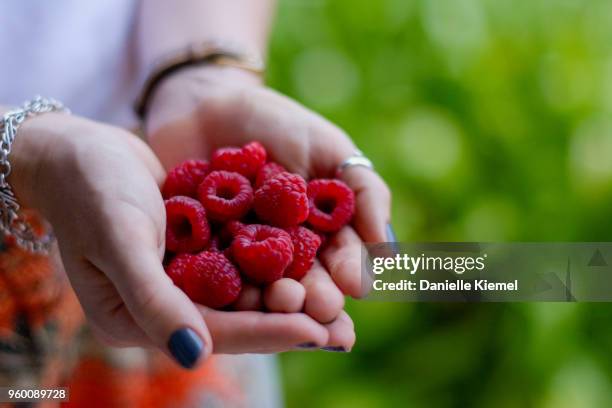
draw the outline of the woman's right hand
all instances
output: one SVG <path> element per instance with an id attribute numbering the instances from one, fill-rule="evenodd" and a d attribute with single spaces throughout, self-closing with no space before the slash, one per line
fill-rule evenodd
<path id="1" fill-rule="evenodd" d="M 140 139 L 122 129 L 59 113 L 47 113 L 27 120 L 19 130 L 10 157 L 13 169 L 9 181 L 22 205 L 40 210 L 53 227 L 57 237 L 63 265 L 95 335 L 105 343 L 117 346 L 154 346 L 171 355 L 185 367 L 190 367 L 213 351 L 213 338 L 216 352 L 270 352 L 285 351 L 305 342 L 325 346 L 333 335 L 334 325 L 323 326 L 303 314 L 266 314 L 258 312 L 217 312 L 195 305 L 165 274 L 162 264 L 165 242 L 165 208 L 158 186 L 165 174 L 157 159 Z"/>

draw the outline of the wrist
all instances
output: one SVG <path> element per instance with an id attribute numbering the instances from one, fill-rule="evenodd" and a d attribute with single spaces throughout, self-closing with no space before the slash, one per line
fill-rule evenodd
<path id="1" fill-rule="evenodd" d="M 64 122 L 68 117 L 65 113 L 51 112 L 27 119 L 18 129 L 9 158 L 12 170 L 8 178 L 9 183 L 19 202 L 22 207 L 40 209 L 39 201 L 37 197 L 37 186 L 44 182 L 40 179 L 46 159 L 51 155 L 52 147 L 61 143 L 58 137 L 53 136 L 60 133 Z"/>
<path id="2" fill-rule="evenodd" d="M 256 75 L 248 75 L 240 74 L 239 79 L 246 79 L 250 82 L 255 78 L 260 85 L 261 83 L 258 77 L 262 75 L 265 70 L 265 64 L 259 55 L 238 48 L 230 44 L 226 44 L 215 41 L 209 41 L 201 43 L 192 44 L 185 48 L 174 52 L 162 58 L 151 67 L 135 105 L 135 110 L 140 119 L 145 119 L 152 97 L 161 83 L 166 81 L 169 77 L 183 76 L 186 69 L 190 78 L 192 72 L 208 72 L 210 67 L 227 67 L 238 68 L 242 71 L 248 71 Z M 225 70 L 212 70 L 233 73 L 233 69 Z M 179 71 L 182 75 L 176 75 Z"/>
<path id="3" fill-rule="evenodd" d="M 202 64 L 204 65 L 187 67 L 178 71 L 169 77 L 168 80 L 174 78 L 178 80 L 208 83 L 222 82 L 227 83 L 232 83 L 238 86 L 262 86 L 264 82 L 262 74 L 238 67 L 226 65 L 206 64 Z"/>
<path id="4" fill-rule="evenodd" d="M 227 86 L 243 88 L 263 86 L 263 80 L 260 75 L 237 67 L 225 66 L 211 64 L 207 65 L 185 67 L 164 78 L 156 87 L 152 93 L 149 103 L 149 113 L 155 112 L 160 107 L 170 107 L 174 110 L 180 110 L 184 112 L 190 112 L 193 108 L 193 102 L 200 103 L 209 90 L 220 84 Z M 144 117 L 147 122 L 151 114 Z"/>
<path id="5" fill-rule="evenodd" d="M 218 83 L 230 84 L 237 87 L 252 86 L 263 86 L 263 79 L 260 75 L 253 72 L 236 67 L 211 64 L 207 65 L 186 67 L 170 75 L 159 84 L 158 89 L 164 89 L 171 92 L 175 90 L 183 92 L 185 86 L 192 86 L 197 84 L 198 88 L 208 86 L 212 86 Z"/>

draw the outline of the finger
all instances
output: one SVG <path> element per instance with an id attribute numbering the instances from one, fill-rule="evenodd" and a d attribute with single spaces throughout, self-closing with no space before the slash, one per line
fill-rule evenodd
<path id="1" fill-rule="evenodd" d="M 148 337 L 136 324 L 126 310 L 127 319 L 120 317 L 116 317 L 116 325 L 111 325 L 112 329 L 104 328 L 96 324 L 88 318 L 89 328 L 93 336 L 101 345 L 116 348 L 139 347 L 147 348 L 148 347 L 153 347 L 153 345 Z M 139 329 L 140 330 L 132 332 L 132 330 L 126 331 L 116 327 L 126 325 L 122 320 L 127 320 L 132 327 Z"/>
<path id="2" fill-rule="evenodd" d="M 371 169 L 359 166 L 344 168 L 339 177 L 355 192 L 356 204 L 356 211 L 353 223 L 358 233 L 364 242 L 384 242 L 389 240 L 386 236 L 386 227 L 390 219 L 390 191 L 380 176 Z M 314 137 L 309 153 L 312 161 L 312 167 L 316 175 L 320 177 L 333 177 L 339 165 L 345 160 L 355 154 L 357 149 L 348 136 L 341 130 L 332 124 L 320 118 L 315 118 L 309 123 Z"/>
<path id="3" fill-rule="evenodd" d="M 333 322 L 326 325 L 329 333 L 329 337 L 327 345 L 321 348 L 326 351 L 341 352 L 349 352 L 353 347 L 356 339 L 353 322 L 349 315 L 343 310 L 338 317 Z"/>
<path id="4" fill-rule="evenodd" d="M 344 296 L 333 281 L 328 273 L 322 266 L 319 261 L 316 261 L 311 269 L 301 281 L 306 291 L 306 297 L 304 307 L 304 312 L 319 322 L 325 323 L 333 321 L 339 314 L 344 306 Z"/>
<path id="5" fill-rule="evenodd" d="M 384 242 L 389 241 L 386 232 L 390 217 L 391 194 L 388 188 L 380 176 L 370 169 L 355 166 L 347 168 L 342 172 L 340 176 L 355 193 L 356 209 L 353 221 L 354 227 L 364 242 Z"/>
<path id="6" fill-rule="evenodd" d="M 261 289 L 258 287 L 244 282 L 242 289 L 238 298 L 233 305 L 234 309 L 238 311 L 254 311 L 261 310 L 263 306 L 262 299 Z"/>
<path id="7" fill-rule="evenodd" d="M 304 286 L 295 280 L 288 278 L 283 278 L 276 281 L 266 287 L 263 295 L 264 303 L 267 309 L 272 312 L 289 313 L 295 313 L 301 311 L 303 307 L 306 293 Z"/>
<path id="8" fill-rule="evenodd" d="M 163 269 L 158 253 L 156 233 L 154 227 L 150 226 L 150 221 L 136 210 L 130 212 L 128 207 L 121 216 L 126 219 L 116 219 L 102 235 L 108 238 L 103 249 L 105 255 L 91 261 L 104 271 L 113 283 L 135 321 L 149 337 L 153 344 L 171 356 L 185 368 L 191 368 L 204 359 L 212 352 L 212 341 L 205 323 L 193 302 L 177 287 L 173 285 Z"/>
<path id="9" fill-rule="evenodd" d="M 351 226 L 346 226 L 330 238 L 324 249 L 320 254 L 320 258 L 323 264 L 340 290 L 345 294 L 357 298 L 361 297 L 365 294 L 362 286 L 361 265 L 361 253 L 362 243 L 360 238 Z"/>
<path id="10" fill-rule="evenodd" d="M 226 312 L 200 307 L 209 329 L 215 340 L 216 347 L 215 352 L 232 354 L 245 353 L 273 353 L 291 350 L 304 344 L 309 344 L 320 347 L 328 344 L 328 333 L 327 329 L 303 313 L 292 313 L 288 314 L 253 312 Z"/>

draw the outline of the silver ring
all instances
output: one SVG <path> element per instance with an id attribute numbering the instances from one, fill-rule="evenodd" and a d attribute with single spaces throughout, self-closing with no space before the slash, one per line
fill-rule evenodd
<path id="1" fill-rule="evenodd" d="M 354 154 L 343 161 L 337 168 L 336 173 L 336 177 L 340 177 L 343 171 L 344 171 L 348 168 L 358 166 L 364 167 L 374 171 L 374 165 L 360 150 L 356 150 Z"/>

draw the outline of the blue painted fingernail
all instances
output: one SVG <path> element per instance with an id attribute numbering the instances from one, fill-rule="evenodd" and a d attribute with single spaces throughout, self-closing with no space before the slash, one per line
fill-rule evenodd
<path id="1" fill-rule="evenodd" d="M 204 345 L 200 337 L 190 328 L 184 328 L 175 331 L 171 336 L 168 342 L 168 348 L 178 363 L 185 368 L 193 368 L 204 350 Z"/>
<path id="2" fill-rule="evenodd" d="M 347 352 L 347 350 L 342 346 L 325 346 L 327 347 L 322 347 L 321 350 L 332 352 Z"/>
<path id="3" fill-rule="evenodd" d="M 317 346 L 317 344 L 313 342 L 305 342 L 307 343 L 303 343 L 296 346 L 298 348 L 305 349 L 309 349 L 316 348 Z"/>
<path id="4" fill-rule="evenodd" d="M 389 223 L 387 224 L 386 225 L 386 234 L 387 242 L 397 242 L 397 238 L 393 228 L 391 224 Z"/>
<path id="5" fill-rule="evenodd" d="M 397 238 L 394 230 L 391 224 L 387 222 L 386 227 L 386 234 L 387 242 L 390 244 L 390 248 L 394 255 L 395 254 L 399 254 L 400 252 L 399 243 L 397 242 Z"/>

